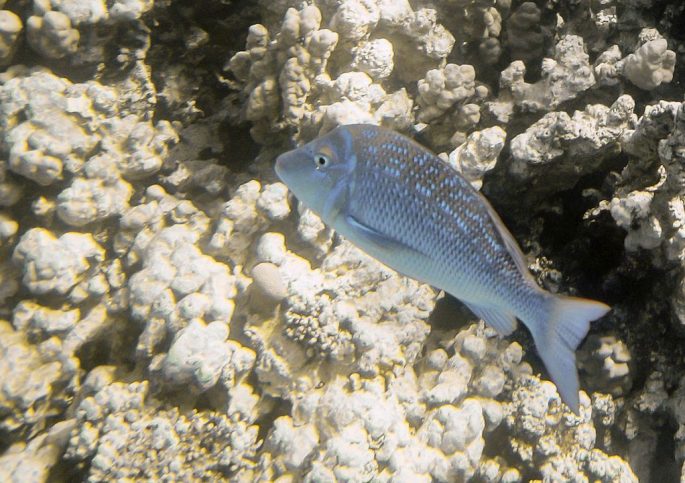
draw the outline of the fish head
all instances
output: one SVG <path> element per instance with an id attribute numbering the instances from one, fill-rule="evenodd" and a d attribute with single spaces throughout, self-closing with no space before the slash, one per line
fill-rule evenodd
<path id="1" fill-rule="evenodd" d="M 341 126 L 326 134 L 298 148 L 282 154 L 277 159 L 275 165 L 276 174 L 288 187 L 295 196 L 299 200 L 326 220 L 327 211 L 333 210 L 340 199 L 345 184 L 356 165 L 352 134 L 345 126 Z"/>

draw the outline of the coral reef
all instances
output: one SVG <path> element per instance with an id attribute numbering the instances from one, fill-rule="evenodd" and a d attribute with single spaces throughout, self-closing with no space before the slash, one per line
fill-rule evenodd
<path id="1" fill-rule="evenodd" d="M 154 2 L 150 0 L 0 0 L 0 398 L 0 481 L 202 480 L 225 481 L 674 481 L 685 472 L 685 350 L 685 207 L 684 202 L 685 104 L 682 97 L 685 8 L 677 1 L 366 0 Z M 614 310 L 594 325 L 578 353 L 582 405 L 577 416 L 562 404 L 524 328 L 503 339 L 448 296 L 386 268 L 339 236 L 291 196 L 272 171 L 275 156 L 341 124 L 364 122 L 400 130 L 434 151 L 488 197 L 523 248 L 533 276 L 548 290 L 607 301 Z"/>

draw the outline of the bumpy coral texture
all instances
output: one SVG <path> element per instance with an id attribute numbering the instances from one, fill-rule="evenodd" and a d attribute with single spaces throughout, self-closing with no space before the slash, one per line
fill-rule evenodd
<path id="1" fill-rule="evenodd" d="M 0 481 L 108 480 L 317 481 L 673 481 L 685 471 L 684 387 L 685 261 L 685 105 L 682 101 L 682 2 L 466 0 L 286 0 L 181 2 L 141 0 L 0 1 L 0 231 Z M 504 339 L 453 300 L 378 263 L 340 237 L 290 195 L 273 171 L 273 157 L 345 123 L 381 124 L 415 138 L 443 158 L 489 198 L 523 248 L 534 277 L 549 290 L 600 299 L 613 305 L 612 314 L 595 323 L 577 355 L 582 392 L 580 414 L 572 414 L 561 402 L 523 329 Z"/>

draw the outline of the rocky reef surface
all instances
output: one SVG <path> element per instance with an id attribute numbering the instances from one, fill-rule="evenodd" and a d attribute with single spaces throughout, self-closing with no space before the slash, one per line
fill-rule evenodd
<path id="1" fill-rule="evenodd" d="M 386 481 L 391 482 L 675 481 L 685 473 L 685 54 L 685 6 L 679 0 L 201 0 L 0 0 L 0 481 Z M 336 235 L 292 198 L 273 172 L 273 157 L 342 123 L 381 123 L 415 138 L 447 160 L 490 199 L 520 243 L 538 282 L 551 291 L 597 298 L 612 305 L 613 312 L 593 326 L 578 355 L 582 390 L 580 414 L 569 412 L 547 377 L 524 327 L 503 340 L 450 297 L 389 270 Z"/>

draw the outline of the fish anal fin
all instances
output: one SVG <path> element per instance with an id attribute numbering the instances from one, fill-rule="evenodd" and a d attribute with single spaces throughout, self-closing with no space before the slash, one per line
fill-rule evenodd
<path id="1" fill-rule="evenodd" d="M 465 304 L 474 314 L 480 318 L 490 326 L 497 330 L 501 335 L 506 336 L 511 334 L 517 328 L 517 322 L 515 317 L 511 314 L 500 309 L 465 302 Z"/>

